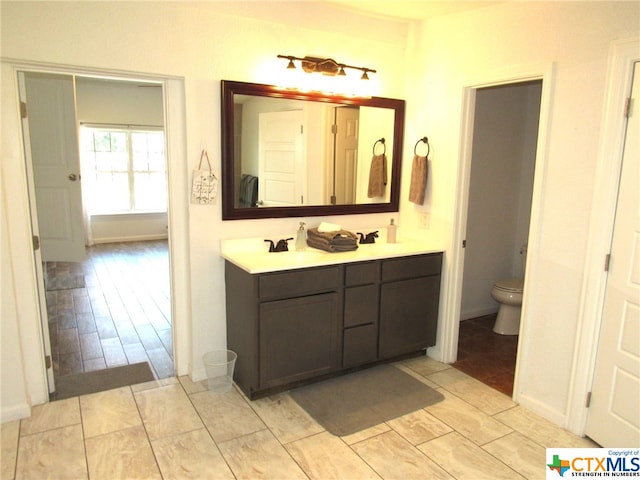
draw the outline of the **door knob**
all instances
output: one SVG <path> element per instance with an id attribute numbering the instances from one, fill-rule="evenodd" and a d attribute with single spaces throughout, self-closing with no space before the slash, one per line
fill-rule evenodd
<path id="1" fill-rule="evenodd" d="M 69 174 L 68 177 L 70 181 L 76 181 L 78 177 L 76 174 L 72 173 L 73 174 Z"/>

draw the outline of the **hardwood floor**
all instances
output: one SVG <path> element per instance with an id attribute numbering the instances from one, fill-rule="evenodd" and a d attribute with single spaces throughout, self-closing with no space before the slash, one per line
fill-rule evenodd
<path id="1" fill-rule="evenodd" d="M 173 376 L 172 339 L 168 247 L 166 240 L 139 242 L 103 244 L 88 248 L 86 261 L 81 263 L 49 262 L 45 265 L 47 290 L 46 297 L 55 377 L 147 361 L 158 379 Z"/>
<path id="2" fill-rule="evenodd" d="M 513 390 L 513 382 L 515 371 L 516 356 L 518 339 L 518 335 L 501 335 L 493 332 L 492 328 L 496 318 L 496 314 L 461 321 L 459 335 L 458 360 L 452 366 L 460 370 L 505 394 L 511 397 Z"/>

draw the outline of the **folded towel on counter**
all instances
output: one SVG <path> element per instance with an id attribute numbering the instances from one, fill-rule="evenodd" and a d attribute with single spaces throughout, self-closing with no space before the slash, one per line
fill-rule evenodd
<path id="1" fill-rule="evenodd" d="M 307 239 L 307 245 L 310 247 L 315 248 L 329 252 L 341 252 L 352 251 L 357 250 L 358 246 L 357 243 L 345 244 L 334 244 L 330 241 L 321 237 L 315 237 L 309 236 Z"/>
<path id="2" fill-rule="evenodd" d="M 427 157 L 415 155 L 413 161 L 409 193 L 409 201 L 417 204 L 422 205 L 424 201 L 428 175 L 428 159 Z"/>
<path id="3" fill-rule="evenodd" d="M 329 232 L 319 232 L 317 227 L 308 229 L 307 234 L 307 244 L 311 247 L 320 249 L 331 252 L 346 251 L 356 250 L 358 247 L 358 237 L 353 233 L 346 230 L 340 230 Z"/>
<path id="4" fill-rule="evenodd" d="M 371 162 L 369 179 L 368 190 L 368 198 L 381 197 L 385 195 L 385 189 L 387 182 L 387 165 L 385 153 L 380 155 L 374 155 Z"/>
<path id="5" fill-rule="evenodd" d="M 344 244 L 357 243 L 358 239 L 357 235 L 349 231 L 345 230 L 341 230 L 329 232 L 320 232 L 317 227 L 308 229 L 308 237 L 319 238 L 330 242 L 334 244 Z"/>
<path id="6" fill-rule="evenodd" d="M 317 229 L 318 232 L 334 232 L 342 230 L 340 225 L 326 222 L 321 222 Z"/>

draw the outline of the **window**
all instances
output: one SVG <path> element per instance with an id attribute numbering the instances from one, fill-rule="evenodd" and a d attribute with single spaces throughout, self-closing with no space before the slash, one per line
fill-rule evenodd
<path id="1" fill-rule="evenodd" d="M 166 212 L 167 204 L 166 165 L 164 143 L 164 134 L 162 130 L 118 128 L 82 127 L 82 145 L 83 169 L 90 214 L 138 213 L 145 212 Z"/>

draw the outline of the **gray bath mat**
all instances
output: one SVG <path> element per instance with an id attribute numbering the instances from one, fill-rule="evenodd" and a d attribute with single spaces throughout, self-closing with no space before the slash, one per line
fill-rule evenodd
<path id="1" fill-rule="evenodd" d="M 137 363 L 138 364 L 127 365 L 84 373 L 61 376 L 56 378 L 56 392 L 50 395 L 51 400 L 61 400 L 67 398 L 78 396 L 146 382 L 154 380 L 154 376 L 147 362 Z"/>
<path id="2" fill-rule="evenodd" d="M 443 400 L 443 395 L 406 373 L 391 365 L 381 365 L 296 389 L 290 392 L 292 398 L 329 432 L 338 436 L 348 435 L 415 411 Z"/>

